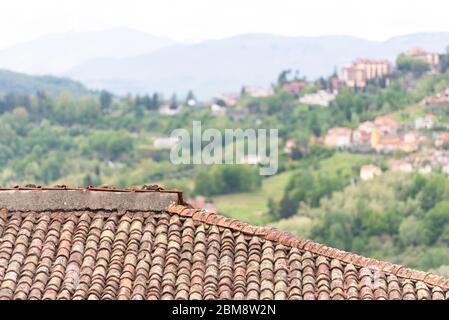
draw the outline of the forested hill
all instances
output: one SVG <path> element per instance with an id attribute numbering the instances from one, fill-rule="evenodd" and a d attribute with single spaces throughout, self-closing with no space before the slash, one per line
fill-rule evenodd
<path id="1" fill-rule="evenodd" d="M 62 92 L 68 92 L 74 96 L 89 95 L 89 90 L 84 85 L 79 82 L 74 81 L 67 78 L 62 78 L 51 76 L 33 76 L 21 73 L 18 73 L 6 70 L 0 69 L 0 96 L 9 93 L 28 95 L 36 93 L 38 91 L 44 91 L 51 94 L 56 95 L 60 94 Z"/>

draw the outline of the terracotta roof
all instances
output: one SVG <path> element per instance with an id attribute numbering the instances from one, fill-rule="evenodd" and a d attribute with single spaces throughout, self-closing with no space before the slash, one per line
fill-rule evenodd
<path id="1" fill-rule="evenodd" d="M 389 61 L 385 59 L 381 60 L 366 59 L 360 58 L 356 60 L 356 64 L 360 63 L 363 64 L 389 64 Z"/>
<path id="2" fill-rule="evenodd" d="M 146 192 L 135 190 L 96 190 L 78 189 L 52 191 L 32 188 L 28 190 L 0 190 L 0 236 L 0 299 L 449 299 L 449 282 L 444 278 L 428 273 L 412 270 L 401 266 L 362 257 L 268 228 L 257 227 L 232 219 L 183 205 L 178 191 L 155 190 Z M 90 208 L 93 198 L 100 199 L 107 209 Z M 145 209 L 141 207 L 145 197 L 154 197 Z M 69 200 L 74 195 L 79 198 L 80 206 Z M 36 211 L 31 206 L 37 202 Z M 166 195 L 159 198 L 154 195 Z"/>

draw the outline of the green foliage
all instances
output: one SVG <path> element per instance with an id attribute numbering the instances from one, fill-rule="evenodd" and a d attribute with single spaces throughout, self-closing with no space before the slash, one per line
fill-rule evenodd
<path id="1" fill-rule="evenodd" d="M 447 233 L 446 226 L 449 226 L 449 201 L 442 201 L 437 204 L 434 208 L 427 212 L 424 219 L 423 224 L 428 244 L 432 244 L 438 241 L 443 234 L 443 239 L 445 242 L 447 236 L 446 231 Z"/>
<path id="2" fill-rule="evenodd" d="M 295 223 L 297 217 L 306 217 L 313 220 L 308 231 L 301 230 L 317 241 L 346 250 L 356 252 L 363 255 L 377 257 L 423 269 L 436 268 L 442 265 L 446 265 L 449 251 L 449 201 L 446 200 L 449 181 L 446 176 L 435 174 L 425 176 L 391 173 L 385 173 L 375 179 L 355 185 L 349 185 L 340 192 L 335 192 L 318 207 L 303 206 L 298 214 L 286 220 L 283 224 Z"/>
<path id="3" fill-rule="evenodd" d="M 424 243 L 425 235 L 424 236 L 423 223 L 417 217 L 413 216 L 408 216 L 410 217 L 405 218 L 400 225 L 399 230 L 399 238 L 403 246 L 414 246 L 419 245 Z"/>
<path id="4" fill-rule="evenodd" d="M 449 69 L 449 46 L 447 47 L 446 48 L 446 52 L 444 54 L 440 55 L 440 59 L 441 71 L 444 72 L 448 71 Z"/>
<path id="5" fill-rule="evenodd" d="M 261 187 L 261 176 L 259 175 L 258 168 L 239 165 L 224 165 L 222 166 L 212 166 L 209 170 L 200 172 L 196 177 L 195 182 L 195 193 L 208 196 L 213 195 L 253 191 Z"/>
<path id="6" fill-rule="evenodd" d="M 82 84 L 69 79 L 50 76 L 32 76 L 5 70 L 0 70 L 0 94 L 10 94 L 12 93 L 22 95 L 29 95 L 34 94 L 38 91 L 42 91 L 51 94 L 59 94 L 65 91 L 69 92 L 75 96 L 87 95 L 90 92 Z"/>
<path id="7" fill-rule="evenodd" d="M 102 159 L 111 160 L 117 160 L 120 156 L 124 156 L 133 149 L 133 140 L 131 136 L 125 131 L 117 131 L 119 132 L 107 133 L 96 133 L 91 136 L 87 139 L 86 143 L 81 146 L 82 150 L 85 155 L 89 155 L 96 154 Z"/>
<path id="8" fill-rule="evenodd" d="M 107 108 L 108 110 L 111 105 L 113 98 L 112 94 L 107 91 L 103 90 L 100 93 L 100 101 L 101 109 L 106 110 Z"/>
<path id="9" fill-rule="evenodd" d="M 423 185 L 421 191 L 419 195 L 419 199 L 423 210 L 426 211 L 432 208 L 439 202 L 445 199 L 448 199 L 449 195 L 449 186 L 448 182 L 447 177 L 438 175 L 431 179 L 427 179 Z"/>
<path id="10" fill-rule="evenodd" d="M 424 270 L 427 270 L 431 268 L 436 268 L 442 266 L 447 265 L 449 258 L 449 247 L 431 247 L 426 250 L 422 255 L 418 261 L 417 265 Z"/>
<path id="11" fill-rule="evenodd" d="M 405 54 L 401 54 L 397 59 L 396 63 L 397 67 L 397 69 L 403 72 L 409 72 L 419 76 L 429 70 L 429 66 L 426 62 L 411 56 Z"/>
<path id="12" fill-rule="evenodd" d="M 285 190 L 285 193 L 278 207 L 279 211 L 273 213 L 282 218 L 286 218 L 296 213 L 301 203 L 310 207 L 318 207 L 322 199 L 329 196 L 336 191 L 341 190 L 351 182 L 358 174 L 358 167 L 367 160 L 363 157 L 354 156 L 346 154 L 338 154 L 332 157 L 334 151 L 330 151 L 324 147 L 314 146 L 308 156 L 303 161 L 303 167 L 290 180 Z"/>

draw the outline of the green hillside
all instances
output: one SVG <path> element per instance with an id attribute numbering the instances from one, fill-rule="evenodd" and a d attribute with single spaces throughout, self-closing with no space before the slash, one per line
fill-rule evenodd
<path id="1" fill-rule="evenodd" d="M 6 70 L 0 70 L 0 94 L 5 94 L 10 93 L 26 95 L 34 94 L 38 91 L 43 91 L 47 93 L 57 95 L 62 92 L 66 91 L 75 96 L 87 95 L 90 91 L 81 83 L 66 78 L 62 78 L 51 76 L 33 76 L 21 73 L 14 72 Z"/>

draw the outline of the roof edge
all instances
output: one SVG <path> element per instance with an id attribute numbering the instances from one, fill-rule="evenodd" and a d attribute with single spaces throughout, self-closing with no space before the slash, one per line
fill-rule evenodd
<path id="1" fill-rule="evenodd" d="M 102 188 L 33 188 L 22 188 L 0 189 L 0 208 L 5 208 L 11 211 L 33 211 L 37 212 L 62 210 L 60 211 L 73 211 L 90 209 L 91 210 L 118 210 L 141 211 L 164 211 L 167 206 L 174 204 L 183 204 L 182 192 L 175 190 L 141 190 Z"/>
<path id="2" fill-rule="evenodd" d="M 246 234 L 254 236 L 258 236 L 266 240 L 273 241 L 286 246 L 299 249 L 301 251 L 306 251 L 329 258 L 339 260 L 347 264 L 351 264 L 358 267 L 375 269 L 384 273 L 406 279 L 421 281 L 427 284 L 449 290 L 449 280 L 445 278 L 432 273 L 415 270 L 404 266 L 374 259 L 364 257 L 356 254 L 333 248 L 318 243 L 311 240 L 301 239 L 287 232 L 283 232 L 273 228 L 254 226 L 236 219 L 229 218 L 210 212 L 200 209 L 196 209 L 181 205 L 176 205 L 172 204 L 165 209 L 169 213 L 191 218 L 195 221 L 200 221 L 207 224 L 226 228 Z"/>

